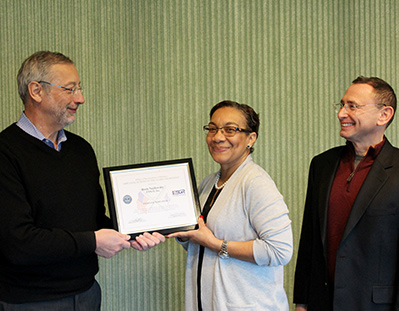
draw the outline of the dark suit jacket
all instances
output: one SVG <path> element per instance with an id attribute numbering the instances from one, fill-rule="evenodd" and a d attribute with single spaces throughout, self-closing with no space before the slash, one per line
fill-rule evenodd
<path id="1" fill-rule="evenodd" d="M 331 310 L 338 311 L 399 310 L 398 274 L 399 270 L 399 150 L 386 141 L 380 153 L 375 160 L 360 190 L 353 206 L 341 241 L 338 249 L 337 256 L 334 288 L 329 284 L 328 279 L 326 253 L 327 211 L 330 192 L 336 171 L 342 154 L 347 147 L 343 146 L 331 149 L 315 157 L 312 161 L 310 168 L 306 201 L 295 276 L 294 295 L 294 303 L 308 304 L 308 311 L 317 310 L 324 311 Z"/>

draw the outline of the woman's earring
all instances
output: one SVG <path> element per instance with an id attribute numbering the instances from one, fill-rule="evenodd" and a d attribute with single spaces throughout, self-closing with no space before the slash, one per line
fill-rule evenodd
<path id="1" fill-rule="evenodd" d="M 247 149 L 250 149 L 252 147 L 249 145 L 247 145 Z"/>

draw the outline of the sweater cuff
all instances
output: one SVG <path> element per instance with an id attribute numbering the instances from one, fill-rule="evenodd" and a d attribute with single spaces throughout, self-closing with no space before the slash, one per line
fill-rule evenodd
<path id="1" fill-rule="evenodd" d="M 182 245 L 185 250 L 189 249 L 188 248 L 189 242 L 189 240 L 184 241 L 179 238 L 176 238 L 176 241 L 181 245 Z"/>
<path id="2" fill-rule="evenodd" d="M 96 243 L 95 234 L 92 230 L 88 232 L 82 232 L 74 233 L 75 243 L 76 241 L 77 254 L 78 256 L 83 255 L 91 254 L 95 252 L 96 248 Z"/>

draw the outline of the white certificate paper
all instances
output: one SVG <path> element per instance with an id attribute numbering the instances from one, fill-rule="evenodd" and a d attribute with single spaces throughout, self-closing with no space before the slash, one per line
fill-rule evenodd
<path id="1" fill-rule="evenodd" d="M 104 174 L 111 217 L 114 223 L 114 227 L 120 232 L 134 236 L 146 232 L 152 232 L 156 231 L 165 234 L 177 231 L 193 229 L 196 225 L 199 214 L 199 203 L 191 159 L 178 160 L 109 168 L 104 168 Z"/>

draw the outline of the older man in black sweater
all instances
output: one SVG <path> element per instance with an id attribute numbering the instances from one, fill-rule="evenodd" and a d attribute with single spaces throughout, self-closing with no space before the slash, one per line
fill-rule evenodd
<path id="1" fill-rule="evenodd" d="M 100 310 L 101 291 L 94 277 L 98 270 L 97 255 L 108 258 L 132 246 L 140 250 L 146 250 L 164 241 L 164 236 L 147 234 L 130 243 L 129 236 L 110 229 L 110 220 L 105 215 L 103 194 L 99 182 L 99 174 L 95 154 L 89 143 L 82 138 L 63 129 L 74 122 L 77 109 L 84 101 L 78 73 L 72 61 L 60 53 L 38 52 L 26 59 L 18 73 L 18 88 L 25 110 L 18 122 L 11 125 L 0 134 L 0 310 Z"/>

